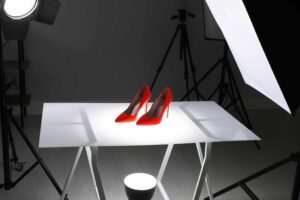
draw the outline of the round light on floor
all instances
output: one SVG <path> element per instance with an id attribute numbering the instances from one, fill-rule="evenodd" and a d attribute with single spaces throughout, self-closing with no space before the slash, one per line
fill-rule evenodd
<path id="1" fill-rule="evenodd" d="M 125 177 L 124 181 L 126 193 L 129 199 L 132 200 L 150 200 L 152 197 L 154 193 L 157 183 L 157 182 L 156 178 L 151 175 L 144 173 L 134 173 Z"/>
<path id="2" fill-rule="evenodd" d="M 17 20 L 22 19 L 27 17 L 33 13 L 37 7 L 38 3 L 38 0 L 6 0 L 4 6 L 4 10 L 7 16 L 13 19 Z"/>

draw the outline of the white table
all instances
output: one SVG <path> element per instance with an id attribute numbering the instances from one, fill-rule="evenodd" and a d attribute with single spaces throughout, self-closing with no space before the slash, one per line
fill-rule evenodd
<path id="1" fill-rule="evenodd" d="M 158 183 L 158 187 L 165 200 L 169 199 L 161 181 L 174 145 L 175 144 L 195 143 L 197 147 L 198 153 L 201 163 L 201 169 L 193 197 L 194 200 L 198 200 L 205 181 L 205 185 L 212 200 L 209 180 L 206 174 L 211 152 L 212 142 L 242 141 L 259 140 L 258 137 L 214 102 L 207 101 L 205 102 L 172 102 L 170 109 L 170 114 L 168 118 L 164 118 L 160 125 L 152 126 L 138 126 L 134 123 L 115 123 L 114 120 L 128 105 L 128 103 L 44 103 L 39 145 L 40 148 L 73 147 L 78 147 L 77 154 L 65 185 L 60 199 L 63 200 L 67 194 L 83 148 L 87 149 L 86 150 L 93 179 L 98 199 L 105 200 L 105 196 L 99 171 L 98 160 L 98 146 L 124 146 L 159 145 L 168 145 L 166 152 L 164 157 L 157 177 Z M 200 143 L 204 143 L 205 147 L 205 152 L 204 157 L 201 148 Z"/>

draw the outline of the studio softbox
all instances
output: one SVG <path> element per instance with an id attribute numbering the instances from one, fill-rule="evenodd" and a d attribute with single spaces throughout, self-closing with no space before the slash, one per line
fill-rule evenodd
<path id="1" fill-rule="evenodd" d="M 299 87 L 300 85 L 300 77 L 298 71 L 299 61 L 299 48 L 300 44 L 299 40 L 300 34 L 299 27 L 299 4 L 292 0 L 231 0 L 205 0 L 208 6 L 223 34 L 229 46 L 245 82 L 272 100 L 288 112 L 293 115 L 300 103 Z"/>

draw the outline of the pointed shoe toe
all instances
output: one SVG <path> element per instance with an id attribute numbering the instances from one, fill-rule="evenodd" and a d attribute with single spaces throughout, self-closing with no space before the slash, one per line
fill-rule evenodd
<path id="1" fill-rule="evenodd" d="M 130 122 L 135 121 L 136 117 L 136 116 L 129 115 L 125 113 L 121 113 L 115 120 L 115 122 L 121 123 L 124 122 Z"/>

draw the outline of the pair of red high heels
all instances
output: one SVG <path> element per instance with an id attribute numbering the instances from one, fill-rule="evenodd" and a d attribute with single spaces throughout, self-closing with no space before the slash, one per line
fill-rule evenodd
<path id="1" fill-rule="evenodd" d="M 131 102 L 127 109 L 116 118 L 115 122 L 121 123 L 119 122 L 132 122 L 136 120 L 138 113 L 143 106 L 145 105 L 146 113 L 140 117 L 136 123 L 138 125 L 155 125 L 160 123 L 162 119 L 164 113 L 167 109 L 167 118 L 169 111 L 169 107 L 173 97 L 171 90 L 167 87 L 163 89 L 154 101 L 149 111 L 147 113 L 147 107 L 149 99 L 150 101 L 151 95 L 151 91 L 148 85 L 146 85 L 142 88 L 141 88 Z"/>

